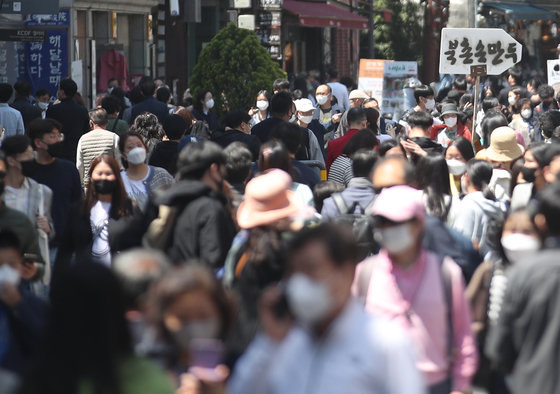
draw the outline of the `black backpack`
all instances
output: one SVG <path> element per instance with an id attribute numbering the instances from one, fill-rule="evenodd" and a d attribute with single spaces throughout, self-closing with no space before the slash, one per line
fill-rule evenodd
<path id="1" fill-rule="evenodd" d="M 360 260 L 364 259 L 368 256 L 373 255 L 378 253 L 380 248 L 379 244 L 375 241 L 373 233 L 374 227 L 373 217 L 369 214 L 375 198 L 364 208 L 360 205 L 358 201 L 354 201 L 352 205 L 348 206 L 341 193 L 333 193 L 331 197 L 341 215 L 334 218 L 333 222 L 351 227 L 360 250 Z M 360 213 L 354 213 L 359 206 Z"/>

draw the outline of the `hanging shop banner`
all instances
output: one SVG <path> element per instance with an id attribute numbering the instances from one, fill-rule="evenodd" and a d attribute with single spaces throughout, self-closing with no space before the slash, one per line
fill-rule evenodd
<path id="1" fill-rule="evenodd" d="M 402 114 L 408 108 L 405 95 L 404 87 L 408 80 L 417 78 L 418 70 L 418 66 L 417 62 L 406 62 L 397 61 L 393 62 L 384 62 L 383 85 L 383 90 L 381 108 L 382 113 L 388 113 L 393 115 L 393 119 L 399 119 Z"/>
<path id="2" fill-rule="evenodd" d="M 45 88 L 49 90 L 51 94 L 56 95 L 60 82 L 63 78 L 68 76 L 68 32 L 64 29 L 58 29 L 54 30 L 47 30 L 47 37 L 45 43 L 27 43 L 27 78 L 32 85 L 34 91 L 40 88 Z"/>
<path id="3" fill-rule="evenodd" d="M 383 86 L 384 66 L 385 62 L 392 62 L 392 60 L 376 59 L 360 59 L 359 70 L 358 88 L 364 91 L 373 98 L 376 98 L 381 106 L 381 98 L 383 94 Z"/>

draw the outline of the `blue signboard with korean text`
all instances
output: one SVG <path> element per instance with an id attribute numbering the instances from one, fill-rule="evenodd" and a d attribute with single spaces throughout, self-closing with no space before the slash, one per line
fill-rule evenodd
<path id="1" fill-rule="evenodd" d="M 62 9 L 57 14 L 49 15 L 27 14 L 24 18 L 25 27 L 13 29 L 0 29 L 0 82 L 13 84 L 18 80 L 27 80 L 32 84 L 33 92 L 41 88 L 48 89 L 54 97 L 57 92 L 60 81 L 64 78 L 69 76 L 69 52 L 68 31 L 70 19 L 70 10 Z"/>
<path id="2" fill-rule="evenodd" d="M 26 43 L 26 66 L 27 80 L 33 85 L 33 92 L 40 88 L 44 88 L 49 90 L 53 96 L 56 95 L 60 81 L 64 78 L 68 76 L 68 33 L 66 29 L 55 29 L 51 30 L 47 30 L 47 36 L 45 42 L 30 43 Z"/>
<path id="3" fill-rule="evenodd" d="M 25 25 L 28 26 L 59 26 L 57 27 L 69 26 L 70 22 L 70 9 L 61 9 L 57 14 L 49 15 L 33 14 L 29 14 L 25 16 Z"/>

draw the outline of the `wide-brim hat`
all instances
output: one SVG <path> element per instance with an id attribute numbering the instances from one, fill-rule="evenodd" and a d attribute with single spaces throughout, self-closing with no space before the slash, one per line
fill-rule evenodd
<path id="1" fill-rule="evenodd" d="M 490 136 L 490 146 L 487 148 L 486 153 L 488 160 L 499 162 L 508 162 L 516 159 L 522 156 L 524 152 L 524 149 L 522 145 L 518 144 L 515 132 L 513 129 L 507 126 L 503 126 L 495 129 Z"/>
<path id="2" fill-rule="evenodd" d="M 442 106 L 442 110 L 441 115 L 442 116 L 449 114 L 454 114 L 458 115 L 459 113 L 456 104 L 452 103 L 447 103 Z"/>
<path id="3" fill-rule="evenodd" d="M 282 219 L 289 218 L 306 207 L 303 200 L 294 192 L 290 189 L 292 185 L 292 179 L 286 172 L 278 169 L 274 169 L 253 179 L 247 184 L 245 192 L 245 199 L 240 205 L 237 212 L 237 221 L 240 228 L 248 229 L 260 226 L 272 224 Z"/>

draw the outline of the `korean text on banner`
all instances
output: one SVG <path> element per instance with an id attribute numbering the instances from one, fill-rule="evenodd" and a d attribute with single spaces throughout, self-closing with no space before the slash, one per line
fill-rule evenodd
<path id="1" fill-rule="evenodd" d="M 377 99 L 381 107 L 381 99 L 383 92 L 383 84 L 384 62 L 392 62 L 392 60 L 374 59 L 360 59 L 359 70 L 358 88 L 364 91 L 372 97 Z"/>
<path id="2" fill-rule="evenodd" d="M 520 61 L 522 56 L 522 45 L 502 29 L 478 28 L 442 28 L 439 73 L 444 74 L 471 74 L 471 66 L 480 65 L 487 65 L 487 75 L 499 75 Z"/>

